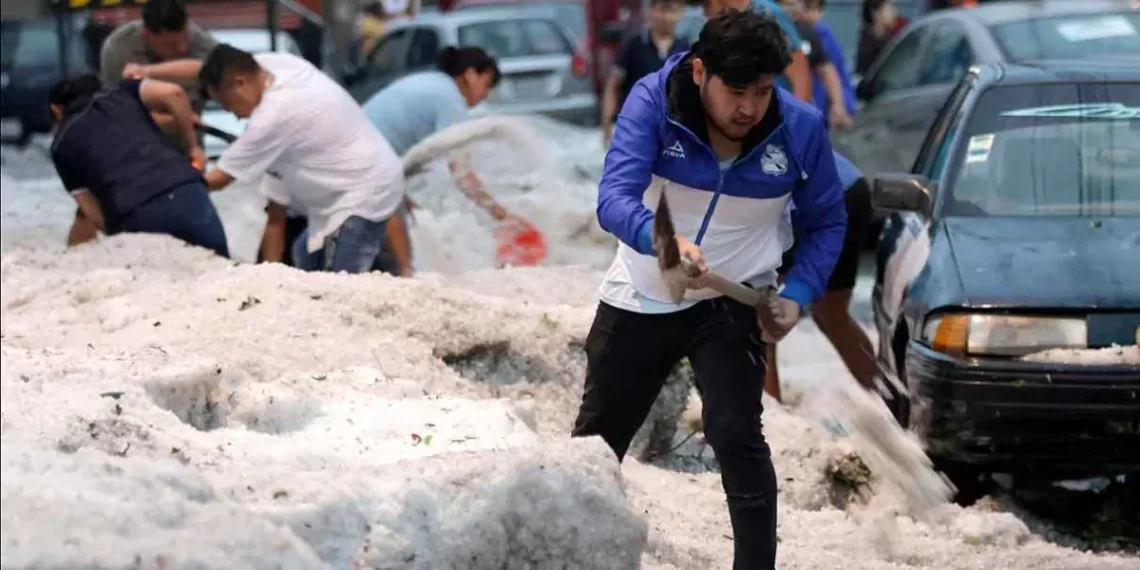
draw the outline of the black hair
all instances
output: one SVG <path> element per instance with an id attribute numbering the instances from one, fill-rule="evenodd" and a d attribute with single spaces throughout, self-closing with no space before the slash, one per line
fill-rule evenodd
<path id="1" fill-rule="evenodd" d="M 97 75 L 88 73 L 63 79 L 50 88 L 48 97 L 50 105 L 57 105 L 66 108 L 78 101 L 91 98 L 102 89 L 102 83 Z"/>
<path id="2" fill-rule="evenodd" d="M 153 33 L 178 32 L 185 30 L 189 20 L 188 13 L 181 0 L 149 0 L 143 5 L 141 12 L 144 28 Z"/>
<path id="3" fill-rule="evenodd" d="M 742 87 L 755 83 L 762 75 L 780 75 L 791 62 L 791 57 L 788 39 L 775 19 L 766 13 L 730 9 L 709 19 L 700 32 L 697 43 L 693 47 L 693 54 L 702 60 L 709 74 L 719 77 L 727 86 Z"/>
<path id="4" fill-rule="evenodd" d="M 813 9 L 822 11 L 826 8 L 827 0 L 803 0 L 803 5 L 805 9 Z"/>
<path id="5" fill-rule="evenodd" d="M 891 0 L 864 0 L 862 7 L 862 22 L 866 25 L 872 25 L 874 14 L 884 5 L 888 3 Z"/>
<path id="6" fill-rule="evenodd" d="M 473 69 L 478 73 L 492 72 L 492 86 L 496 86 L 502 78 L 496 60 L 480 47 L 468 46 L 459 48 L 448 46 L 441 49 L 436 58 L 436 65 L 438 69 L 452 77 L 458 77 L 469 69 Z"/>
<path id="7" fill-rule="evenodd" d="M 226 79 L 233 74 L 256 74 L 262 69 L 251 53 L 236 48 L 231 45 L 222 43 L 216 46 L 210 53 L 203 62 L 198 77 L 199 88 L 204 97 L 208 98 L 208 93 L 210 89 L 218 90 Z"/>
<path id="8" fill-rule="evenodd" d="M 673 4 L 677 4 L 684 5 L 686 4 L 685 0 L 651 0 L 650 5 L 653 6 Z"/>

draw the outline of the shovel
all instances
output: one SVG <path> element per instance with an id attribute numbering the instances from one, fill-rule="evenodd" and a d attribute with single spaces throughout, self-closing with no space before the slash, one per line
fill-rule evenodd
<path id="1" fill-rule="evenodd" d="M 658 262 L 674 303 L 680 303 L 690 279 L 698 275 L 699 271 L 690 260 L 680 255 L 675 239 L 675 232 L 667 202 L 663 192 L 654 219 L 654 246 L 658 253 Z M 782 328 L 777 322 L 770 303 L 775 295 L 775 288 L 770 286 L 764 292 L 730 280 L 710 270 L 703 279 L 707 287 L 750 307 L 755 307 L 762 330 L 768 337 L 766 341 L 781 339 L 788 331 L 777 334 Z M 898 396 L 909 397 L 909 390 L 894 372 L 886 367 L 871 354 L 879 372 L 875 379 L 876 389 L 880 394 L 888 398 Z M 894 394 L 887 388 L 886 383 L 894 387 Z"/>
<path id="2" fill-rule="evenodd" d="M 699 270 L 689 258 L 681 255 L 675 239 L 675 231 L 666 197 L 662 192 L 656 211 L 653 230 L 654 247 L 658 254 L 658 264 L 669 290 L 671 300 L 678 304 L 682 301 L 689 281 L 699 275 Z M 755 308 L 763 332 L 777 340 L 785 335 L 787 331 L 780 332 L 783 328 L 777 320 L 770 303 L 774 300 L 775 290 L 772 286 L 762 291 L 731 280 L 711 270 L 702 277 L 705 286 L 747 306 Z"/>

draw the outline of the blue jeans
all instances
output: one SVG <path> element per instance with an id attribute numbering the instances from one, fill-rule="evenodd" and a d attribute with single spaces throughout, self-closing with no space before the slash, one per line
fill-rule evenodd
<path id="1" fill-rule="evenodd" d="M 399 276 L 399 267 L 394 256 L 387 245 L 386 228 L 386 221 L 376 222 L 357 216 L 351 216 L 343 222 L 340 227 L 324 239 L 322 249 L 312 253 L 307 252 L 309 229 L 300 234 L 292 244 L 292 254 L 294 266 L 305 271 L 322 271 L 356 273 L 363 273 L 378 270 Z"/>
<path id="2" fill-rule="evenodd" d="M 109 234 L 124 232 L 166 234 L 196 246 L 212 250 L 220 256 L 228 258 L 228 248 L 224 229 L 216 209 L 209 196 L 209 191 L 202 181 L 194 181 L 176 187 L 144 202 L 119 218 Z"/>

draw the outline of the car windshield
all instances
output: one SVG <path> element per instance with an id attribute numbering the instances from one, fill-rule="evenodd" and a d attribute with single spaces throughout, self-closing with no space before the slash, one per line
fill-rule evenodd
<path id="1" fill-rule="evenodd" d="M 465 25 L 458 28 L 458 43 L 462 46 L 477 46 L 486 50 L 496 58 L 506 58 L 570 54 L 572 49 L 561 30 L 551 21 L 540 19 L 509 19 L 487 21 Z"/>
<path id="2" fill-rule="evenodd" d="M 977 216 L 1140 216 L 1140 82 L 1111 83 L 1049 84 L 1007 86 L 990 89 L 980 97 L 955 154 L 955 172 L 944 206 L 946 215 Z"/>
<path id="3" fill-rule="evenodd" d="M 1108 54 L 1140 54 L 1140 12 L 1121 12 L 1031 19 L 992 27 L 992 33 L 1010 61 L 1020 61 L 1040 59 L 1076 59 Z"/>

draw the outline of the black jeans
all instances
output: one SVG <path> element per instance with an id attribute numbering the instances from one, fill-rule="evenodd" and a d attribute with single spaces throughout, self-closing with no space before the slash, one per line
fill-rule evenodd
<path id="1" fill-rule="evenodd" d="M 684 355 L 690 359 L 703 402 L 705 436 L 719 462 L 733 530 L 735 547 L 734 570 L 757 570 L 774 568 L 776 548 L 777 490 L 770 450 L 762 433 L 761 417 L 766 355 L 754 310 L 724 297 L 705 301 L 683 311 L 665 314 L 639 314 L 600 303 L 586 342 L 587 370 L 584 394 L 572 436 L 601 435 L 621 460 L 624 456 L 634 435 L 644 421 L 669 372 Z"/>

